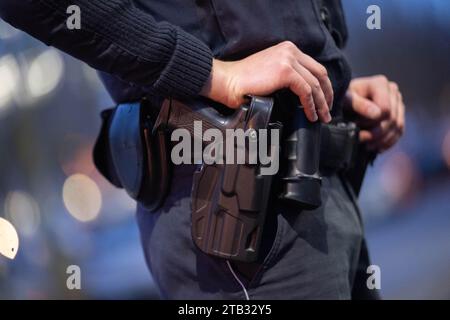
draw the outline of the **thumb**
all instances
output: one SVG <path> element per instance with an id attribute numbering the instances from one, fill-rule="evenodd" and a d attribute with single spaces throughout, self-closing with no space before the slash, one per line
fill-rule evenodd
<path id="1" fill-rule="evenodd" d="M 361 117 L 371 120 L 378 120 L 382 116 L 382 112 L 380 108 L 376 104 L 369 100 L 361 96 L 354 92 L 352 92 L 347 94 L 347 98 L 350 102 L 350 107 L 352 111 Z"/>

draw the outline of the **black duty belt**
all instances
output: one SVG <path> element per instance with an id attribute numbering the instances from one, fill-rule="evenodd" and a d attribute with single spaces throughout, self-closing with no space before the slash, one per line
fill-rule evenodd
<path id="1" fill-rule="evenodd" d="M 113 184 L 126 190 L 130 196 L 151 210 L 155 210 L 162 205 L 166 195 L 169 191 L 171 166 L 169 134 L 171 129 L 184 128 L 195 134 L 192 124 L 195 119 L 205 121 L 205 128 L 218 128 L 222 130 L 229 128 L 256 129 L 269 129 L 278 125 L 271 117 L 273 103 L 273 99 L 260 97 L 249 97 L 249 101 L 239 109 L 228 115 L 221 112 L 208 101 L 199 100 L 184 102 L 166 99 L 161 107 L 156 108 L 147 102 L 124 104 L 103 113 L 103 126 L 94 150 L 94 159 L 98 169 Z M 247 262 L 256 260 L 268 202 L 275 192 L 270 190 L 272 176 L 261 175 L 261 164 L 225 165 L 203 165 L 195 175 L 192 191 L 193 203 L 193 239 L 200 249 L 206 253 L 228 259 Z M 284 189 L 289 192 L 279 196 L 288 200 L 308 200 L 313 199 L 312 204 L 316 204 L 312 189 L 302 198 L 298 197 L 298 186 L 303 187 L 308 184 L 296 184 L 296 178 L 307 183 L 309 179 L 320 179 L 320 175 L 326 175 L 350 169 L 354 164 L 358 142 L 358 129 L 354 123 L 339 122 L 320 126 L 320 164 L 317 160 L 320 174 L 309 174 L 308 170 L 302 171 L 290 170 L 294 175 L 279 180 L 287 181 L 295 187 Z M 302 144 L 294 137 L 293 141 L 302 154 L 298 162 L 308 159 L 311 148 L 302 148 Z M 295 166 L 296 161 L 289 157 L 290 164 Z M 318 145 L 309 141 L 310 146 Z"/>

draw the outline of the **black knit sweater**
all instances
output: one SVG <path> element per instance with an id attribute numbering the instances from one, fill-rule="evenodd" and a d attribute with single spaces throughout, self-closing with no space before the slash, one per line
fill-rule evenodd
<path id="1" fill-rule="evenodd" d="M 172 96 L 182 98 L 197 95 L 207 80 L 211 71 L 212 61 L 212 53 L 207 45 L 178 27 L 166 22 L 157 22 L 152 16 L 136 7 L 130 0 L 0 0 L 0 17 L 9 23 L 51 46 L 55 47 L 87 63 L 96 69 L 116 76 L 125 81 L 144 87 L 148 87 L 162 96 Z M 66 9 L 71 5 L 78 5 L 81 10 L 81 30 L 69 30 L 66 25 L 69 15 Z"/>

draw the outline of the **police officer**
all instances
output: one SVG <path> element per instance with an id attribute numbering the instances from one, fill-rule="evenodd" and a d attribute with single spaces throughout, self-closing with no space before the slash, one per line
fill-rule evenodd
<path id="1" fill-rule="evenodd" d="M 267 0 L 240 1 L 208 0 L 189 1 L 179 0 L 154 1 L 150 0 L 0 0 L 0 14 L 3 19 L 49 45 L 59 48 L 102 72 L 102 79 L 116 102 L 137 101 L 144 95 L 157 102 L 166 97 L 184 98 L 202 95 L 232 108 L 240 107 L 245 94 L 266 95 L 287 87 L 300 98 L 308 120 L 329 123 L 332 119 L 351 115 L 361 127 L 360 141 L 370 149 L 381 153 L 396 143 L 404 130 L 404 105 L 397 85 L 382 75 L 351 80 L 351 71 L 341 51 L 346 42 L 347 31 L 340 1 L 296 0 L 271 1 Z M 357 204 L 345 178 L 335 172 L 323 178 L 323 205 L 315 210 L 309 211 L 276 203 L 269 209 L 272 222 L 265 232 L 261 259 L 255 264 L 238 264 L 206 255 L 195 247 L 190 236 L 190 191 L 194 166 L 176 166 L 171 191 L 162 208 L 150 213 L 138 204 L 138 219 L 146 260 L 164 298 L 229 299 L 328 299 L 377 298 L 377 293 L 366 288 L 366 271 L 369 261 Z M 67 7 L 77 5 L 81 10 L 81 30 L 67 29 Z"/>

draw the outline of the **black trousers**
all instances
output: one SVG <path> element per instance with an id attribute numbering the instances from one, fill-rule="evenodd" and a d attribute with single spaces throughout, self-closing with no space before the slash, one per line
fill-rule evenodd
<path id="1" fill-rule="evenodd" d="M 138 205 L 137 216 L 146 260 L 163 298 L 174 299 L 349 299 L 375 299 L 379 297 L 377 290 L 369 290 L 365 284 L 369 275 L 365 272 L 370 263 L 363 235 L 363 228 L 358 208 L 355 200 L 343 181 L 336 175 L 323 178 L 322 193 L 323 205 L 315 210 L 308 211 L 275 203 L 269 213 L 273 234 L 266 234 L 265 249 L 259 265 L 250 276 L 238 271 L 244 269 L 219 258 L 212 257 L 201 252 L 194 244 L 191 238 L 191 224 L 190 195 L 192 176 L 195 166 L 182 165 L 175 168 L 172 189 L 164 207 L 156 212 L 149 212 Z"/>

